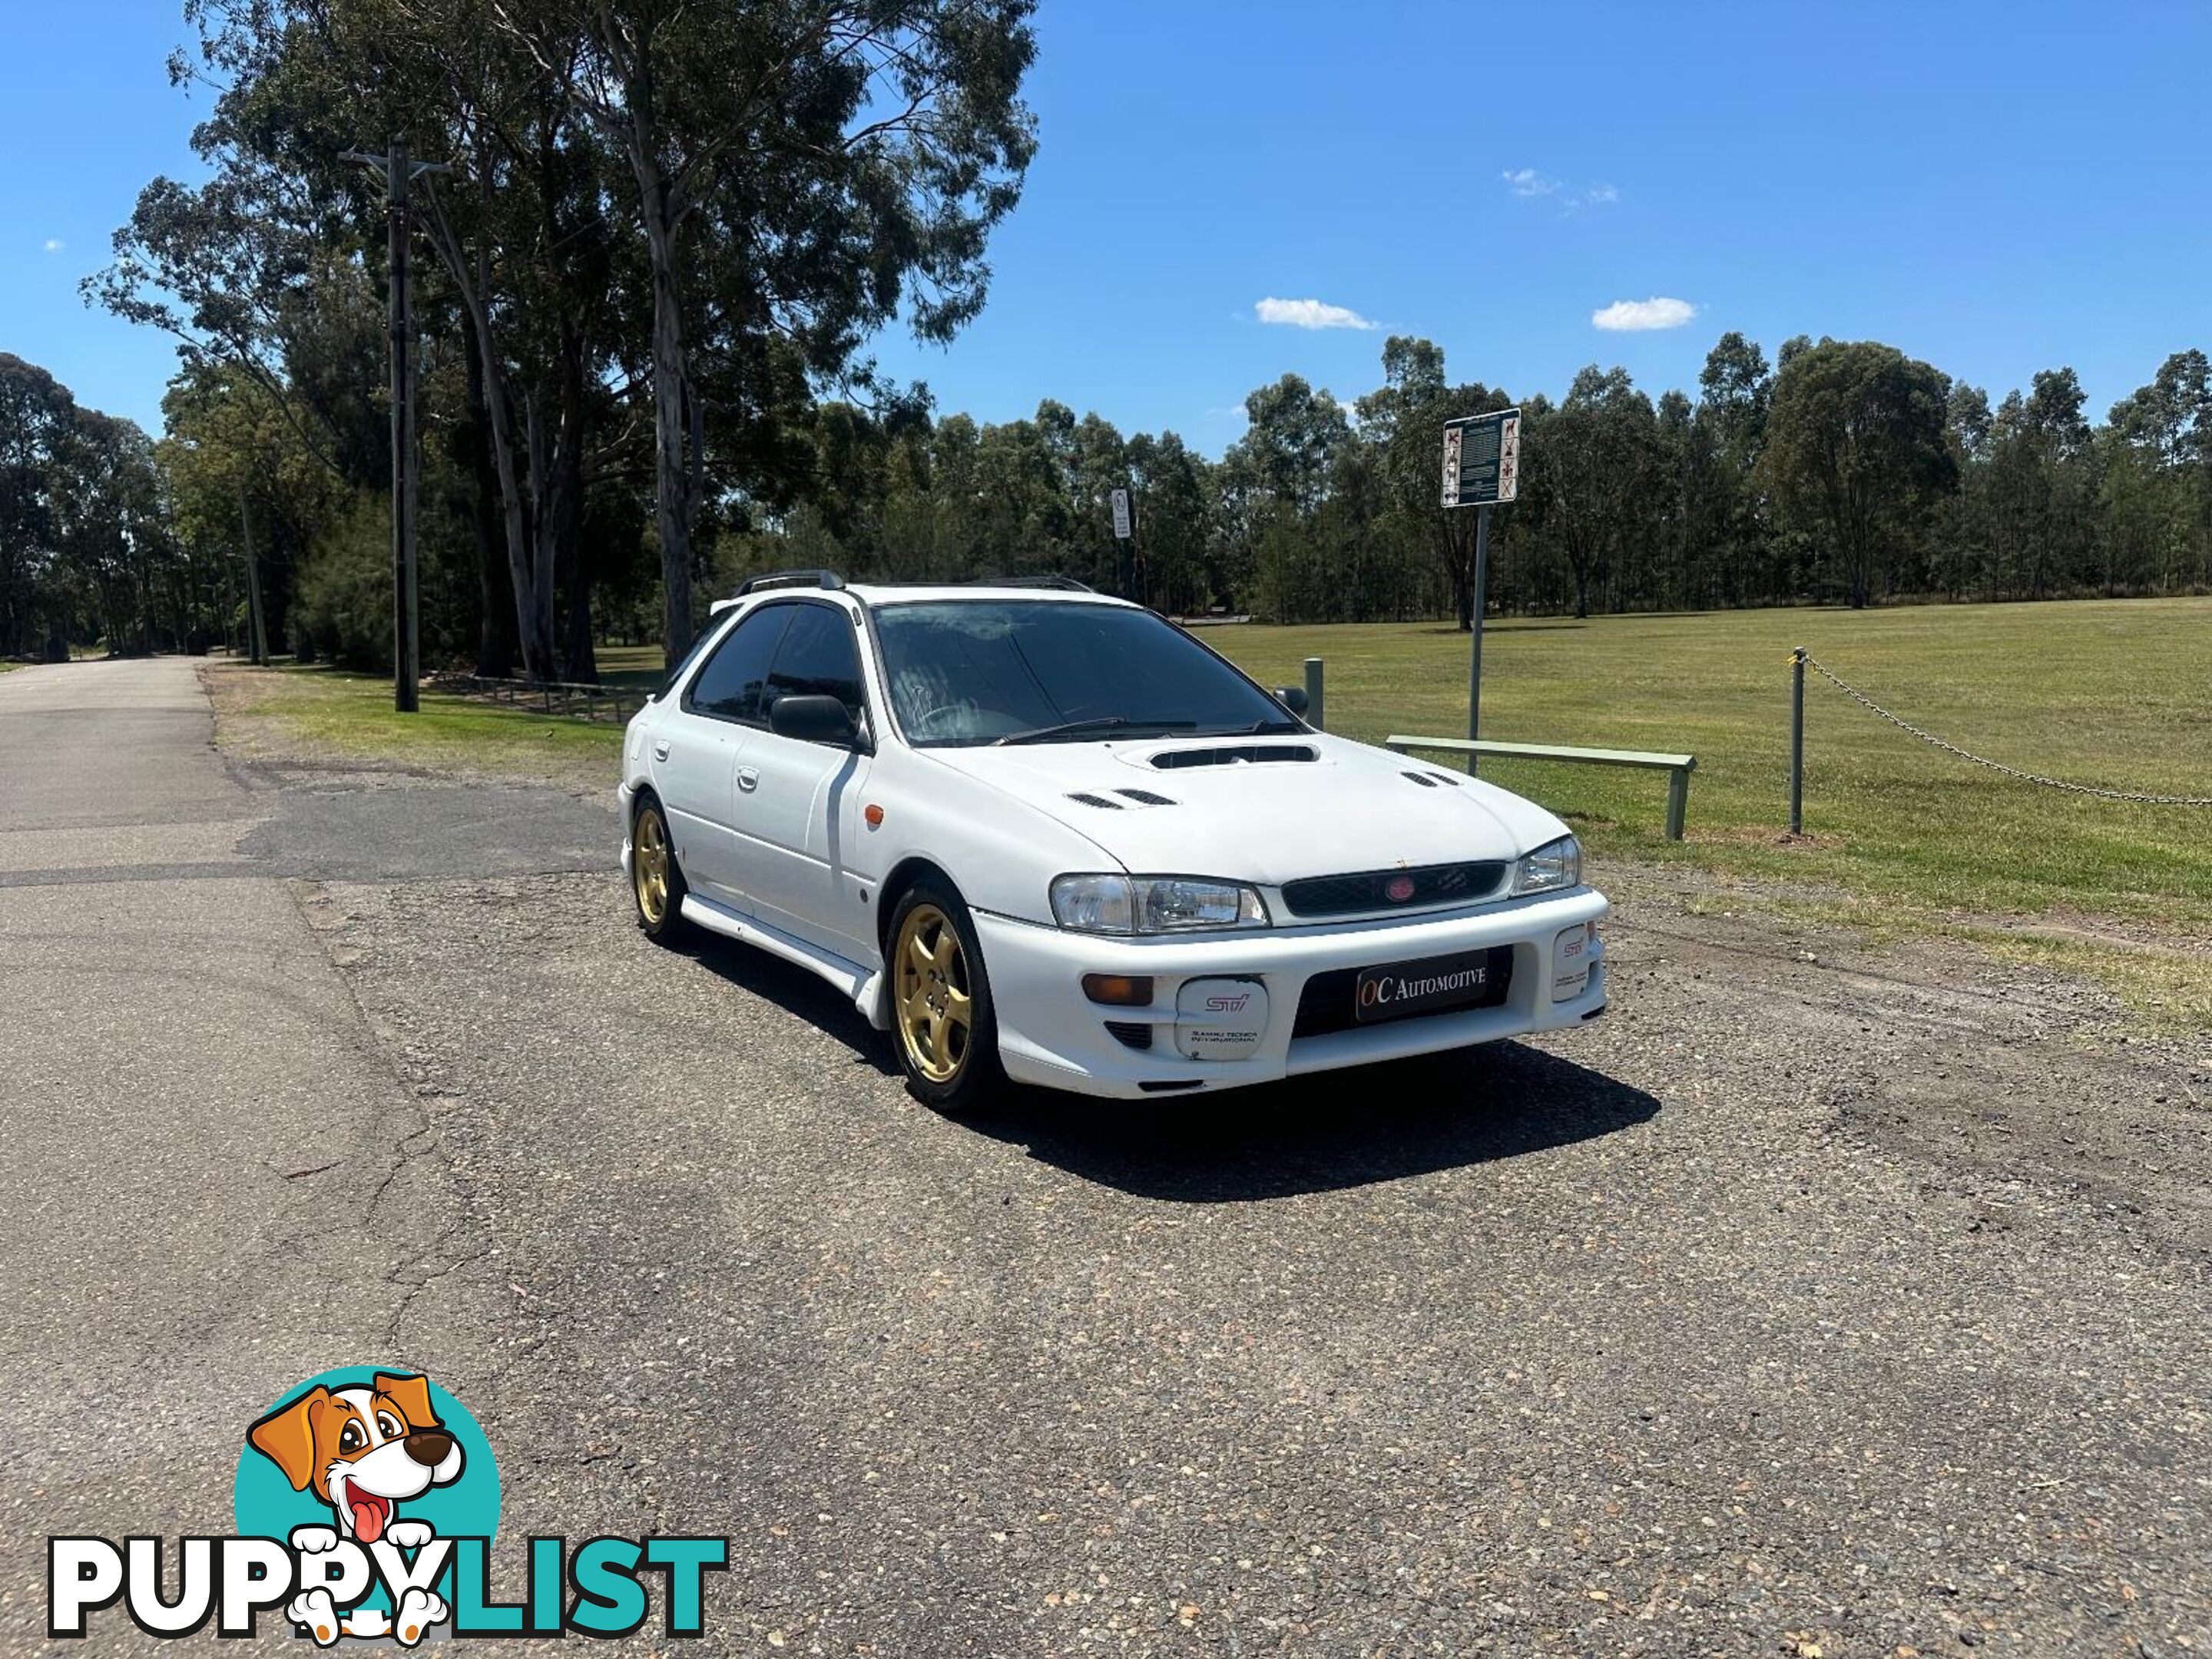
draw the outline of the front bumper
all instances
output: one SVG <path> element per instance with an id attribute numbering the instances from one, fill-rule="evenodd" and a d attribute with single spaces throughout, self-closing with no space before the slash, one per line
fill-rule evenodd
<path id="1" fill-rule="evenodd" d="M 1015 1080 L 1091 1095 L 1128 1099 L 1157 1093 L 1212 1091 L 1320 1071 L 1450 1049 L 1583 1023 L 1604 1012 L 1607 988 L 1601 937 L 1583 936 L 1588 981 L 1565 1000 L 1553 1000 L 1562 937 L 1605 917 L 1610 907 L 1602 895 L 1587 887 L 1437 917 L 1214 934 L 1121 939 L 1081 934 L 981 912 L 973 915 L 995 1004 L 1003 1066 Z M 1306 981 L 1316 975 L 1482 951 L 1510 951 L 1511 967 L 1503 1001 L 1489 1006 L 1294 1036 Z M 1189 979 L 1255 981 L 1267 991 L 1267 1023 L 1255 1048 L 1240 1060 L 1191 1060 L 1175 1043 L 1178 989 Z M 1101 1006 L 1087 1000 L 1079 983 L 1085 973 L 1152 976 L 1154 1000 L 1146 1007 Z M 1152 1027 L 1151 1048 L 1133 1048 L 1114 1035 L 1108 1023 Z"/>

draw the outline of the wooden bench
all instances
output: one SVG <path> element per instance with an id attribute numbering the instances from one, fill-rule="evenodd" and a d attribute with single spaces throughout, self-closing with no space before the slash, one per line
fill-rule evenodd
<path id="1" fill-rule="evenodd" d="M 1581 747 L 1393 734 L 1385 739 L 1387 747 L 1401 752 L 1422 750 L 1616 766 L 1665 770 L 1670 774 L 1665 830 L 1668 839 L 1683 840 L 1690 775 L 1696 764 L 1694 756 Z"/>

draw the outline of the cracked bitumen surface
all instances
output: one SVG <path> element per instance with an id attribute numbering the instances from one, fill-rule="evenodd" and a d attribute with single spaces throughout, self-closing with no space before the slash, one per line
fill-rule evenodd
<path id="1" fill-rule="evenodd" d="M 702 1530 L 732 1538 L 732 1572 L 710 1585 L 708 1650 L 842 1654 L 2175 1654 L 2212 1650 L 2212 1464 L 2203 1356 L 2212 1335 L 2212 1067 L 2202 1048 L 2122 1041 L 2102 994 L 2050 974 L 1914 946 L 1871 957 L 1839 940 L 1683 902 L 1654 872 L 1600 871 L 1615 893 L 1613 1015 L 1586 1031 L 1267 1091 L 1129 1108 L 1024 1094 L 966 1124 L 916 1107 L 850 1006 L 795 969 L 714 940 L 661 951 L 630 926 L 604 801 L 325 768 L 224 767 L 187 670 L 156 662 L 0 678 L 0 1085 L 7 1092 L 8 1413 L 0 1443 L 0 1649 L 39 1650 L 46 1533 L 224 1531 L 241 1427 L 300 1376 L 373 1358 L 428 1369 L 473 1408 L 501 1457 L 507 1535 Z M 55 741 L 16 725 L 65 713 L 70 752 L 96 775 L 33 793 Z M 156 1650 L 112 1618 L 88 1650 Z"/>

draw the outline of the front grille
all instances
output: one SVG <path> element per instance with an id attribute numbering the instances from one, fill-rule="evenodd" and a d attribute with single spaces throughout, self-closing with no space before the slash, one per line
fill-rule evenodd
<path id="1" fill-rule="evenodd" d="M 1295 915 L 1327 916 L 1471 902 L 1492 896 L 1502 884 L 1509 866 L 1504 861 L 1492 860 L 1313 878 L 1287 883 L 1281 888 L 1285 905 Z M 1410 879 L 1413 890 L 1401 898 L 1393 898 L 1387 890 L 1392 882 Z"/>
<path id="2" fill-rule="evenodd" d="M 1354 968 L 1319 973 L 1308 979 L 1302 992 L 1292 1035 L 1293 1040 L 1349 1030 L 1358 1024 L 1355 1013 L 1356 987 L 1362 969 Z M 1487 954 L 1486 982 L 1481 995 L 1468 1003 L 1429 1014 L 1410 1016 L 1406 1024 L 1472 1009 L 1500 1006 L 1508 999 L 1514 949 L 1506 945 L 1492 948 Z"/>

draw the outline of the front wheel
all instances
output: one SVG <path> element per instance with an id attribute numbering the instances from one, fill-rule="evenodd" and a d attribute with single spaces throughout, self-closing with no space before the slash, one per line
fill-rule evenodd
<path id="1" fill-rule="evenodd" d="M 988 1100 L 1003 1083 L 994 1012 L 988 981 L 967 907 L 948 886 L 924 880 L 901 897 L 890 925 L 890 990 L 895 1042 L 910 1093 L 924 1103 L 946 1114 L 972 1110 Z"/>
<path id="2" fill-rule="evenodd" d="M 685 927 L 680 908 L 688 889 L 679 866 L 664 812 L 656 798 L 647 794 L 640 801 L 633 822 L 630 859 L 633 892 L 640 928 L 656 943 L 672 944 Z"/>

